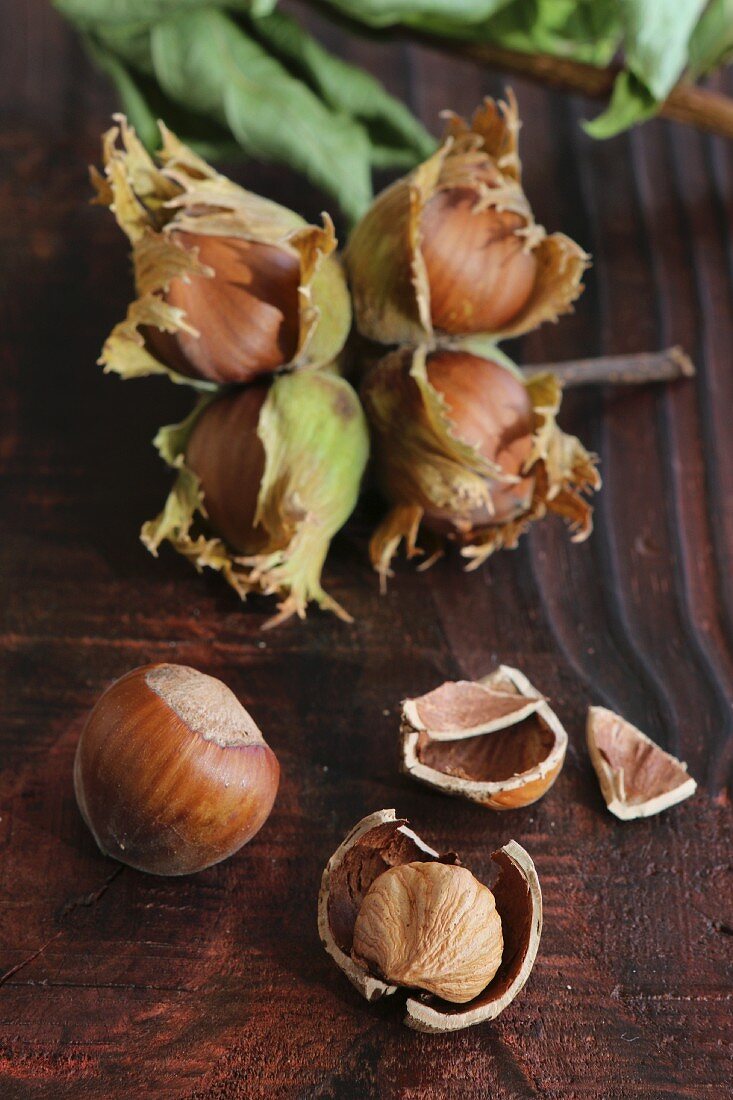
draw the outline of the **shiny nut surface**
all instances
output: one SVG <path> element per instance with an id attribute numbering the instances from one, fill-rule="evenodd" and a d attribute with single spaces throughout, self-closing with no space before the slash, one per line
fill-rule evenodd
<path id="1" fill-rule="evenodd" d="M 279 763 L 253 720 L 230 689 L 219 680 L 186 666 L 160 663 L 133 670 L 109 687 L 98 700 L 81 734 L 75 759 L 74 786 L 80 811 L 102 852 L 138 869 L 163 876 L 197 872 L 232 855 L 260 829 L 272 809 L 279 782 Z"/>

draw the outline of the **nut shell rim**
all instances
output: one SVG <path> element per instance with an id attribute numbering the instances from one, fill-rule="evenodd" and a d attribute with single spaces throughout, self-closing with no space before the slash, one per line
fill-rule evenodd
<path id="1" fill-rule="evenodd" d="M 544 796 L 554 783 L 563 768 L 568 744 L 568 734 L 554 711 L 520 670 L 502 664 L 492 673 L 478 682 L 491 686 L 508 678 L 518 693 L 538 702 L 527 714 L 535 713 L 554 734 L 554 744 L 547 756 L 532 768 L 504 780 L 471 780 L 449 774 L 425 764 L 419 759 L 418 744 L 421 730 L 415 727 L 408 716 L 414 714 L 414 708 L 403 706 L 403 720 L 400 727 L 402 764 L 403 772 L 418 782 L 447 794 L 459 796 L 499 811 L 520 808 L 531 804 Z M 477 736 L 491 735 L 498 727 L 494 724 L 482 733 L 467 732 L 456 738 L 438 737 L 435 741 L 458 741 Z M 526 800 L 512 797 L 536 782 L 542 788 Z M 515 724 L 522 718 L 515 718 L 504 724 L 503 729 Z"/>
<path id="2" fill-rule="evenodd" d="M 519 900 L 525 919 L 515 945 L 511 948 L 508 935 L 504 940 L 504 952 L 513 951 L 507 960 L 509 974 L 517 956 L 521 955 L 519 966 L 500 995 L 493 999 L 485 999 L 494 982 L 507 979 L 500 971 L 477 998 L 466 1006 L 448 1003 L 428 994 L 407 996 L 404 1023 L 414 1030 L 435 1033 L 454 1031 L 496 1018 L 519 993 L 529 977 L 537 955 L 543 923 L 542 894 L 534 863 L 524 848 L 513 839 L 492 853 L 491 860 L 499 866 L 499 877 L 492 887 L 504 929 L 506 925 L 500 909 L 502 880 L 510 872 L 523 886 L 523 896 Z M 333 880 L 346 854 L 369 832 L 386 824 L 392 824 L 423 851 L 429 859 L 455 861 L 453 854 L 442 857 L 419 838 L 404 818 L 397 818 L 394 809 L 384 809 L 366 816 L 353 827 L 335 851 L 324 868 L 318 902 L 318 924 L 320 938 L 327 953 L 368 1003 L 393 994 L 401 987 L 388 984 L 358 967 L 336 941 L 329 919 L 329 901 Z"/>

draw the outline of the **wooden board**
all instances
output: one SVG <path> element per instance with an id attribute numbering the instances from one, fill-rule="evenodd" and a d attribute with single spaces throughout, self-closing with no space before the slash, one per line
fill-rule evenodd
<path id="1" fill-rule="evenodd" d="M 190 397 L 164 380 L 122 384 L 94 365 L 104 335 L 125 310 L 131 288 L 124 244 L 109 215 L 87 205 L 86 169 L 116 103 L 46 0 L 7 3 L 1 76 L 2 401 L 2 714 L 0 738 L 0 1087 L 1 1096 L 384 1098 L 722 1098 L 731 1084 L 732 820 L 727 790 L 733 753 L 733 400 L 730 226 L 733 166 L 731 145 L 660 122 L 600 145 L 579 130 L 585 105 L 515 82 L 523 114 L 526 185 L 540 221 L 575 237 L 594 254 L 595 265 L 576 315 L 525 339 L 516 351 L 526 362 L 685 345 L 699 365 L 697 380 L 664 389 L 569 396 L 561 422 L 601 454 L 604 479 L 592 541 L 572 547 L 560 523 L 548 522 L 479 573 L 465 576 L 454 558 L 421 575 L 405 565 L 383 599 L 366 561 L 366 542 L 377 508 L 367 503 L 338 538 L 326 573 L 330 588 L 357 618 L 352 628 L 321 614 L 263 636 L 266 600 L 243 610 L 217 577 L 200 577 L 168 551 L 156 562 L 136 540 L 139 523 L 157 511 L 170 481 L 148 442 L 159 424 L 179 417 Z M 381 807 L 397 807 L 435 847 L 457 849 L 477 874 L 488 871 L 490 851 L 513 836 L 533 854 L 543 886 L 546 920 L 538 961 L 526 990 L 495 1024 L 448 1037 L 419 1036 L 402 1028 L 398 1004 L 367 1007 L 331 963 L 317 942 L 316 899 L 322 865 L 356 818 Z M 99 855 L 76 810 L 71 781 L 74 746 L 86 713 L 103 687 L 132 666 L 157 659 L 189 663 L 223 678 L 249 706 L 283 764 L 282 790 L 270 822 L 241 855 L 194 878 L 167 881 L 123 869 Z M 502 816 L 420 789 L 397 772 L 397 703 L 450 677 L 485 675 L 499 660 L 523 668 L 565 719 L 571 740 L 566 768 L 545 801 Z M 701 786 L 695 798 L 656 819 L 623 825 L 606 813 L 584 748 L 583 722 L 589 702 L 616 708 L 687 762 Z M 499 78 L 426 49 L 362 43 L 330 29 L 328 44 L 380 74 L 432 126 L 445 105 L 463 112 L 503 86 Z M 279 167 L 239 167 L 241 181 L 315 217 L 325 198 Z"/>

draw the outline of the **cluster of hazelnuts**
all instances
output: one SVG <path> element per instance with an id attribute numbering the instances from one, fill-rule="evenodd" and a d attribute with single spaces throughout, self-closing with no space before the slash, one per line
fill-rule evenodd
<path id="1" fill-rule="evenodd" d="M 599 485 L 594 458 L 554 423 L 562 393 L 552 374 L 529 379 L 497 348 L 500 340 L 520 335 L 571 309 L 589 258 L 572 240 L 537 225 L 521 184 L 516 103 L 510 94 L 507 104 L 486 100 L 469 123 L 451 115 L 443 141 L 431 157 L 379 195 L 354 228 L 341 258 L 330 218 L 311 226 L 291 210 L 243 189 L 211 168 L 164 128 L 157 160 L 149 156 L 123 118 L 104 138 L 104 174 L 93 173 L 99 201 L 109 206 L 131 242 L 138 297 L 106 341 L 100 362 L 125 378 L 160 372 L 199 390 L 199 400 L 184 422 L 161 429 L 156 440 L 161 455 L 176 472 L 176 483 L 160 515 L 143 526 L 142 539 L 154 554 L 165 540 L 197 567 L 216 568 L 243 598 L 253 590 L 280 596 L 278 622 L 314 601 L 348 619 L 347 613 L 321 587 L 321 572 L 331 539 L 354 508 L 371 445 L 374 476 L 388 507 L 371 540 L 369 556 L 384 582 L 402 540 L 409 555 L 429 550 L 432 559 L 447 541 L 457 544 L 471 569 L 500 547 L 512 548 L 531 522 L 554 510 L 570 522 L 576 540 L 590 533 L 591 510 L 582 493 Z"/>

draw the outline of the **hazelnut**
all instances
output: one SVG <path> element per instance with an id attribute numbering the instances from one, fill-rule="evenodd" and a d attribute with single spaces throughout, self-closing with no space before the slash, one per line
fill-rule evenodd
<path id="1" fill-rule="evenodd" d="M 542 897 L 534 865 L 527 852 L 512 840 L 491 856 L 500 872 L 491 890 L 481 884 L 453 853 L 442 855 L 426 844 L 393 810 L 380 810 L 359 821 L 331 857 L 323 873 L 318 910 L 319 933 L 325 949 L 356 989 L 370 1002 L 396 993 L 399 986 L 407 986 L 405 1025 L 424 1032 L 454 1031 L 497 1017 L 521 990 L 531 971 L 538 949 L 542 924 Z"/>
<path id="2" fill-rule="evenodd" d="M 324 214 L 323 226 L 309 225 L 294 211 L 240 187 L 214 170 L 161 123 L 160 152 L 151 159 L 123 115 L 115 115 L 116 124 L 103 137 L 103 172 L 91 172 L 99 204 L 108 207 L 131 242 L 137 297 L 106 340 L 100 363 L 124 377 L 166 373 L 175 380 L 190 379 L 199 388 L 212 389 L 217 384 L 243 384 L 280 371 L 326 366 L 341 352 L 351 325 L 351 303 L 340 261 L 334 255 L 337 243 L 331 220 Z"/>
<path id="3" fill-rule="evenodd" d="M 345 251 L 357 329 L 367 339 L 386 345 L 444 344 L 473 332 L 493 343 L 525 333 L 570 311 L 582 290 L 582 278 L 590 257 L 563 233 L 549 234 L 538 224 L 522 187 L 518 145 L 520 123 L 515 97 L 509 92 L 506 103 L 485 99 L 468 122 L 447 111 L 447 129 L 439 148 L 416 168 L 380 193 L 352 230 Z"/>
<path id="4" fill-rule="evenodd" d="M 74 786 L 79 809 L 102 852 L 143 871 L 164 875 L 182 875 L 198 871 L 231 856 L 261 828 L 272 809 L 279 781 L 279 764 L 254 721 L 232 692 L 221 681 L 189 667 L 159 663 L 135 669 L 111 685 L 98 700 L 87 721 L 77 747 L 74 770 Z"/>
<path id="5" fill-rule="evenodd" d="M 387 870 L 374 881 L 364 899 L 355 923 L 352 956 L 375 969 L 390 983 L 424 989 L 451 1002 L 464 1003 L 473 999 L 489 984 L 500 966 L 503 946 L 502 929 L 493 894 L 465 868 L 432 862 L 426 863 L 414 862 Z"/>

